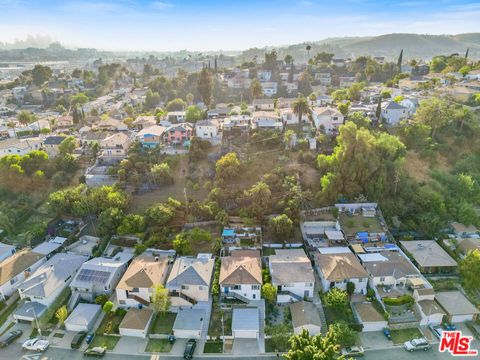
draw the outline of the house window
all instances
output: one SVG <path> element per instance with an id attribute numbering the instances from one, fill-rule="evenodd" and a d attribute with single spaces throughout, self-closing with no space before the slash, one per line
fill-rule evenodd
<path id="1" fill-rule="evenodd" d="M 313 283 L 305 283 L 305 286 L 308 287 L 312 287 L 313 285 Z"/>
<path id="2" fill-rule="evenodd" d="M 119 304 L 124 305 L 126 303 L 125 300 L 119 300 Z"/>
<path id="3" fill-rule="evenodd" d="M 359 279 L 358 280 L 359 284 L 360 283 L 364 281 L 364 280 L 365 279 L 361 278 Z"/>
<path id="4" fill-rule="evenodd" d="M 234 285 L 233 288 L 235 290 L 240 290 L 241 288 L 241 286 L 239 285 Z"/>
<path id="5" fill-rule="evenodd" d="M 139 288 L 133 288 L 131 292 L 135 292 L 138 293 L 139 292 Z"/>
<path id="6" fill-rule="evenodd" d="M 380 282 L 384 282 L 385 281 L 385 277 L 380 277 Z"/>
<path id="7" fill-rule="evenodd" d="M 251 289 L 254 290 L 259 290 L 260 288 L 260 286 L 258 285 L 252 285 Z"/>
<path id="8" fill-rule="evenodd" d="M 188 290 L 189 288 L 189 286 L 187 285 L 182 285 L 181 288 L 183 290 Z"/>
<path id="9" fill-rule="evenodd" d="M 204 286 L 201 286 L 200 284 L 199 289 L 200 291 L 204 290 Z"/>
<path id="10" fill-rule="evenodd" d="M 11 279 L 10 282 L 10 284 L 14 285 L 13 284 L 15 283 L 15 279 Z"/>

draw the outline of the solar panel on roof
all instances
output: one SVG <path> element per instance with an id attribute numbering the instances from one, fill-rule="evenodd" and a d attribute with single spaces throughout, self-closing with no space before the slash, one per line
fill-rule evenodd
<path id="1" fill-rule="evenodd" d="M 110 273 L 105 271 L 94 270 L 88 269 L 82 269 L 79 274 L 78 276 L 78 280 L 81 281 L 99 283 L 105 283 L 108 279 L 110 275 Z"/>

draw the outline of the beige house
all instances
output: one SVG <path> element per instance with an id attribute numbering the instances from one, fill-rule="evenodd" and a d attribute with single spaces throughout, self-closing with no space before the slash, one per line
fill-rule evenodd
<path id="1" fill-rule="evenodd" d="M 169 257 L 156 257 L 146 255 L 140 256 L 133 259 L 127 270 L 116 287 L 117 300 L 120 307 L 135 307 L 139 305 L 148 306 L 150 303 L 154 285 L 164 284 L 168 273 L 169 261 Z"/>
<path id="2" fill-rule="evenodd" d="M 170 292 L 171 300 L 174 307 L 190 306 L 200 301 L 209 301 L 210 289 L 215 262 L 209 254 L 199 254 L 197 258 L 191 257 L 181 257 L 176 259 L 174 263 L 167 281 L 166 286 Z"/>
<path id="3" fill-rule="evenodd" d="M 111 135 L 100 141 L 100 145 L 102 150 L 102 155 L 101 153 L 102 158 L 108 158 L 113 159 L 117 158 L 122 159 L 127 156 L 128 150 L 131 144 L 131 140 L 129 136 L 124 133 L 116 133 Z"/>

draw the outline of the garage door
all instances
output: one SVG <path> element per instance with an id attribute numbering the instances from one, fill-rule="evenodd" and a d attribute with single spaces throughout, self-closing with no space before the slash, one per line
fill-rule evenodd
<path id="1" fill-rule="evenodd" d="M 473 317 L 473 315 L 455 315 L 457 316 L 452 316 L 452 318 L 451 322 L 454 323 L 459 323 L 464 322 L 471 321 Z"/>
<path id="2" fill-rule="evenodd" d="M 234 332 L 234 337 L 237 338 L 253 338 L 253 339 L 258 337 L 258 332 L 254 330 L 237 330 L 235 331 Z"/>

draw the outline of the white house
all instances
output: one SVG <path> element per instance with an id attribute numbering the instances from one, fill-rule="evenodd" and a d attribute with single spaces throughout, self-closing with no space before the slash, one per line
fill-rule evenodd
<path id="1" fill-rule="evenodd" d="M 216 138 L 218 135 L 218 122 L 217 122 L 213 120 L 201 120 L 203 121 L 198 121 L 195 125 L 195 130 L 196 136 L 202 139 L 207 139 L 205 140 Z"/>
<path id="2" fill-rule="evenodd" d="M 404 99 L 399 102 L 399 104 L 407 108 L 408 108 L 409 114 L 411 116 L 415 114 L 420 105 L 419 106 L 419 102 L 418 98 L 410 97 L 405 97 Z"/>
<path id="3" fill-rule="evenodd" d="M 330 134 L 337 133 L 339 128 L 344 122 L 344 116 L 337 109 L 329 107 L 317 107 L 312 109 L 312 117 L 316 128 L 319 129 L 322 127 L 325 129 L 326 134 Z"/>
<path id="4" fill-rule="evenodd" d="M 293 330 L 296 335 L 300 334 L 304 329 L 308 331 L 311 336 L 318 335 L 321 331 L 321 321 L 318 310 L 314 304 L 310 302 L 300 301 L 289 305 L 290 311 L 292 318 Z"/>
<path id="5" fill-rule="evenodd" d="M 266 129 L 283 130 L 283 124 L 280 120 L 280 118 L 275 112 L 263 111 L 255 111 L 252 115 L 252 124 L 254 128 L 262 129 Z"/>
<path id="6" fill-rule="evenodd" d="M 44 255 L 35 253 L 28 249 L 24 249 L 17 252 L 11 256 L 3 260 L 0 264 L 0 300 L 5 300 L 5 298 L 10 296 L 17 291 L 18 286 L 32 273 L 36 270 L 46 261 L 46 257 Z"/>
<path id="7" fill-rule="evenodd" d="M 16 251 L 15 246 L 7 244 L 1 243 L 0 244 L 0 262 L 13 255 Z"/>
<path id="8" fill-rule="evenodd" d="M 66 136 L 48 136 L 44 141 L 42 147 L 49 156 L 51 158 L 53 158 L 59 155 L 59 146 L 66 138 Z"/>
<path id="9" fill-rule="evenodd" d="M 382 107 L 381 115 L 388 125 L 396 125 L 401 121 L 407 119 L 409 116 L 409 110 L 407 107 L 393 101 L 391 101 Z"/>
<path id="10" fill-rule="evenodd" d="M 142 338 L 146 338 L 147 336 L 150 325 L 153 318 L 154 310 L 147 308 L 130 308 L 119 326 L 119 334 L 123 336 L 129 336 Z"/>
<path id="11" fill-rule="evenodd" d="M 366 294 L 366 291 L 368 279 L 368 274 L 362 266 L 356 256 L 352 252 L 344 253 L 315 253 L 314 257 L 315 261 L 315 267 L 320 278 L 323 291 L 326 292 L 335 287 L 343 290 L 347 290 L 347 283 L 352 282 L 355 286 L 354 293 Z"/>
<path id="12" fill-rule="evenodd" d="M 222 258 L 219 280 L 222 296 L 232 298 L 230 297 L 237 298 L 243 301 L 254 300 L 259 300 L 261 291 L 262 281 L 262 270 L 260 257 L 258 252 L 253 251 L 251 256 L 236 256 L 234 251 L 232 256 Z"/>
<path id="13" fill-rule="evenodd" d="M 0 141 L 0 158 L 9 155 L 20 155 L 22 156 L 34 150 L 40 150 L 42 145 L 42 141 L 38 138 L 20 139 L 12 138 Z"/>
<path id="14" fill-rule="evenodd" d="M 299 124 L 299 119 L 298 114 L 295 113 L 292 108 L 286 108 L 280 110 L 280 117 L 284 125 L 294 125 Z M 308 121 L 308 115 L 304 114 L 302 114 L 302 122 L 304 123 Z"/>
<path id="15" fill-rule="evenodd" d="M 17 287 L 21 298 L 27 302 L 34 301 L 49 307 L 57 298 L 60 294 L 70 283 L 78 270 L 81 266 L 88 258 L 84 256 L 65 253 L 60 253 L 55 255 L 43 264 Z"/>
<path id="16" fill-rule="evenodd" d="M 269 267 L 272 283 L 277 289 L 277 303 L 287 303 L 293 301 L 300 301 L 306 298 L 312 298 L 314 289 L 314 275 L 311 263 L 309 259 L 306 255 L 303 249 L 299 249 L 285 250 L 279 249 L 275 251 L 275 255 L 269 256 Z"/>
<path id="17" fill-rule="evenodd" d="M 117 300 L 120 307 L 135 307 L 141 305 L 148 306 L 150 303 L 154 285 L 165 284 L 169 266 L 169 257 L 155 257 L 146 255 L 142 255 L 133 259 L 130 265 L 116 287 Z"/>
<path id="18" fill-rule="evenodd" d="M 277 82 L 261 82 L 262 91 L 264 96 L 268 96 L 269 97 L 273 96 L 277 94 Z"/>
<path id="19" fill-rule="evenodd" d="M 273 99 L 254 99 L 252 104 L 255 111 L 256 110 L 273 111 L 275 108 L 275 104 Z"/>
<path id="20" fill-rule="evenodd" d="M 113 258 L 100 257 L 94 258 L 84 263 L 81 268 L 77 273 L 70 285 L 73 293 L 78 293 L 80 297 L 88 301 L 94 300 L 96 296 L 103 294 L 110 295 L 114 290 L 126 270 L 133 255 L 121 252 Z"/>

